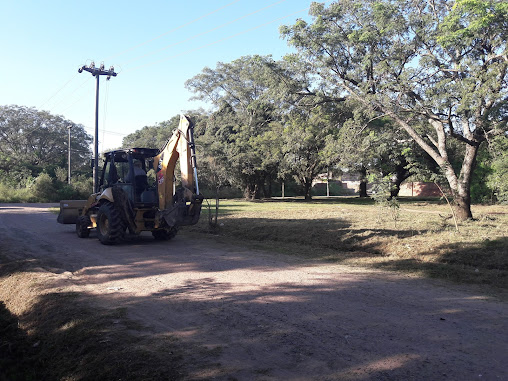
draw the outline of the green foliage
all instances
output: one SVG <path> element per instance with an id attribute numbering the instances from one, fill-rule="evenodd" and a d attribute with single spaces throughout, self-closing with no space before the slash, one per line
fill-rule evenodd
<path id="1" fill-rule="evenodd" d="M 180 117 L 177 115 L 171 118 L 170 120 L 159 123 L 154 126 L 146 126 L 139 130 L 123 138 L 122 143 L 122 148 L 131 148 L 135 147 L 144 148 L 153 148 L 158 149 L 164 146 L 167 140 L 171 137 L 173 130 L 177 128 L 179 123 Z"/>
<path id="2" fill-rule="evenodd" d="M 292 173 L 295 179 L 302 185 L 306 199 L 311 199 L 311 192 L 312 182 L 317 175 L 325 171 L 332 163 L 333 159 L 325 149 L 328 142 L 328 138 L 334 135 L 335 130 L 334 126 L 324 112 L 322 108 L 316 108 L 309 112 L 293 112 L 287 118 L 280 139 L 282 143 L 282 152 L 283 158 L 279 171 Z"/>
<path id="3" fill-rule="evenodd" d="M 14 185 L 8 182 L 0 182 L 0 203 L 49 202 L 58 202 L 64 199 L 86 199 L 91 194 L 93 179 L 88 175 L 79 175 L 73 176 L 71 185 L 68 185 L 66 175 L 64 181 L 51 176 L 47 173 L 41 173 L 37 178 L 30 178 L 23 184 Z M 57 171 L 62 178 L 63 169 Z"/>
<path id="4" fill-rule="evenodd" d="M 441 26 L 441 32 L 437 40 L 444 46 L 448 48 L 457 44 L 464 45 L 471 45 L 475 39 L 482 38 L 487 38 L 493 40 L 499 40 L 494 43 L 499 44 L 501 39 L 507 40 L 508 32 L 508 3 L 504 1 L 494 0 L 456 0 L 452 10 L 447 16 Z"/>
<path id="5" fill-rule="evenodd" d="M 269 154 L 275 152 L 274 147 L 277 143 L 277 135 L 273 130 L 277 117 L 278 109 L 274 106 L 280 100 L 275 95 L 278 83 L 276 74 L 273 69 L 274 62 L 270 57 L 246 56 L 229 63 L 218 63 L 216 69 L 205 68 L 201 73 L 186 82 L 186 87 L 197 94 L 196 99 L 210 101 L 216 107 L 216 111 L 206 119 L 206 127 L 197 138 L 197 143 L 205 148 L 206 153 L 201 160 L 205 165 L 205 175 L 209 184 L 218 187 L 228 184 L 242 188 L 247 198 L 258 198 L 269 195 L 269 187 L 265 186 L 277 177 L 278 156 Z"/>
<path id="6" fill-rule="evenodd" d="M 29 186 L 19 187 L 15 187 L 10 184 L 0 182 L 0 203 L 19 203 L 36 202 L 38 201 L 31 190 Z"/>
<path id="7" fill-rule="evenodd" d="M 371 174 L 369 177 L 369 181 L 373 184 L 372 189 L 372 194 L 371 196 L 374 200 L 377 206 L 382 210 L 386 210 L 390 215 L 395 224 L 399 216 L 399 212 L 400 204 L 397 197 L 393 197 L 394 184 L 391 180 L 390 176 L 382 176 L 375 174 Z"/>
<path id="8" fill-rule="evenodd" d="M 492 172 L 488 175 L 487 182 L 490 188 L 494 190 L 497 200 L 503 203 L 508 203 L 508 137 L 505 135 L 501 135 L 494 139 L 491 145 L 492 158 L 491 167 Z"/>
<path id="9" fill-rule="evenodd" d="M 33 193 L 36 198 L 41 202 L 46 202 L 55 201 L 56 188 L 53 184 L 53 179 L 46 173 L 41 173 L 35 180 L 35 182 L 32 188 Z"/>
<path id="10" fill-rule="evenodd" d="M 73 191 L 73 195 L 70 199 L 87 199 L 91 193 L 93 189 L 93 180 L 91 176 L 87 175 L 79 175 L 73 177 L 71 184 Z"/>
<path id="11" fill-rule="evenodd" d="M 487 180 L 493 171 L 492 166 L 492 159 L 488 149 L 485 145 L 479 151 L 473 178 L 471 184 L 471 198 L 473 203 L 487 203 L 493 201 L 494 192 Z"/>
<path id="12" fill-rule="evenodd" d="M 67 181 L 68 175 L 68 169 L 61 167 L 57 167 L 54 171 L 56 179 L 61 182 L 63 183 Z"/>
<path id="13" fill-rule="evenodd" d="M 68 147 L 67 148 L 69 128 L 71 128 L 71 160 L 74 169 L 85 165 L 90 154 L 89 145 L 93 139 L 85 131 L 83 126 L 74 123 L 60 116 L 56 116 L 44 111 L 18 106 L 0 106 L 0 170 L 8 174 L 12 171 L 18 171 L 19 167 L 26 167 L 32 171 L 31 175 L 36 176 L 49 166 L 63 166 L 67 163 Z"/>
<path id="14" fill-rule="evenodd" d="M 345 101 L 359 103 L 371 119 L 389 116 L 423 150 L 434 160 L 446 177 L 457 204 L 461 219 L 471 217 L 469 194 L 477 150 L 493 131 L 506 131 L 506 116 L 508 93 L 508 63 L 506 39 L 506 3 L 493 1 L 463 0 L 457 2 L 446 0 L 434 2 L 409 2 L 402 0 L 344 0 L 327 6 L 313 2 L 310 13 L 315 18 L 312 24 L 301 21 L 281 29 L 283 36 L 298 49 L 301 59 L 312 63 L 312 71 L 319 82 L 316 86 L 324 97 L 341 95 Z M 462 158 L 453 156 L 449 142 L 454 140 L 461 145 Z"/>
<path id="15" fill-rule="evenodd" d="M 85 131 L 83 126 L 44 111 L 14 105 L 12 106 L 0 106 L 0 180 L 1 188 L 0 201 L 8 202 L 57 201 L 60 187 L 57 182 L 63 183 L 67 181 L 68 140 L 69 126 L 71 129 L 71 161 L 73 173 L 85 173 L 89 171 L 87 162 L 90 155 L 89 143 L 93 140 Z"/>

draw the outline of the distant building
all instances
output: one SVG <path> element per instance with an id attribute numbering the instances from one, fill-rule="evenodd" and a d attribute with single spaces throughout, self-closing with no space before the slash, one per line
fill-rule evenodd
<path id="1" fill-rule="evenodd" d="M 331 189 L 330 195 L 353 195 L 359 193 L 360 181 L 360 175 L 355 173 L 344 173 L 339 176 L 334 177 L 332 173 L 330 173 L 328 178 L 330 190 Z M 438 187 L 433 182 L 405 182 L 401 184 L 399 196 L 406 197 L 440 197 L 441 195 Z M 317 175 L 312 184 L 314 193 L 322 194 L 326 194 L 327 173 Z M 371 193 L 372 184 L 367 183 L 367 192 Z"/>
<path id="2" fill-rule="evenodd" d="M 406 182 L 402 184 L 399 192 L 399 196 L 412 197 L 440 197 L 441 193 L 439 189 L 436 184 L 429 182 Z"/>
<path id="3" fill-rule="evenodd" d="M 312 185 L 313 187 L 313 193 L 321 195 L 325 195 L 326 191 L 327 181 L 329 182 L 330 195 L 340 196 L 344 195 L 354 195 L 359 192 L 360 180 L 360 175 L 356 174 L 348 173 L 344 173 L 338 176 L 334 177 L 333 173 L 329 173 L 328 181 L 327 178 L 327 174 L 323 173 L 318 175 L 313 181 Z M 368 191 L 372 187 L 368 184 Z"/>

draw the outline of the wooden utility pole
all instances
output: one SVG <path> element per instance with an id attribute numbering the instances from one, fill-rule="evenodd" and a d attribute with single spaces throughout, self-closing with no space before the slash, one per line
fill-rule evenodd
<path id="1" fill-rule="evenodd" d="M 72 126 L 70 124 L 68 127 L 68 183 L 70 186 L 71 182 L 71 130 Z"/>
<path id="2" fill-rule="evenodd" d="M 93 178 L 93 192 L 96 193 L 98 192 L 98 183 L 99 185 L 98 176 L 98 124 L 99 102 L 99 79 L 101 75 L 106 75 L 108 80 L 113 76 L 117 76 L 117 73 L 114 72 L 114 68 L 112 65 L 108 71 L 104 70 L 104 63 L 99 68 L 95 68 L 95 63 L 93 62 L 88 66 L 83 66 L 78 69 L 79 73 L 86 71 L 90 72 L 92 75 L 96 77 L 96 103 L 95 122 L 94 145 L 94 155 Z"/>

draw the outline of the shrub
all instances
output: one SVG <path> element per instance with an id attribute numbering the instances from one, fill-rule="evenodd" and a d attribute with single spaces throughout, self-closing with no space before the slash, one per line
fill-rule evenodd
<path id="1" fill-rule="evenodd" d="M 53 181 L 49 174 L 45 173 L 41 173 L 36 179 L 35 182 L 31 188 L 34 196 L 40 202 L 48 202 L 57 201 L 58 196 L 57 191 L 53 183 Z"/>
<path id="2" fill-rule="evenodd" d="M 37 201 L 31 191 L 28 187 L 21 187 L 21 188 L 13 186 L 9 183 L 0 182 L 0 203 L 12 203 L 31 202 L 35 202 Z"/>

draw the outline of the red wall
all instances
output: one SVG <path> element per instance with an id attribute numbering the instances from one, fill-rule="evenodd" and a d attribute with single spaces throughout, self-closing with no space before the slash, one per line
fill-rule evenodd
<path id="1" fill-rule="evenodd" d="M 401 190 L 400 188 L 399 196 L 418 197 L 440 197 L 441 193 L 438 188 L 434 183 L 418 182 L 409 182 L 401 185 Z"/>

